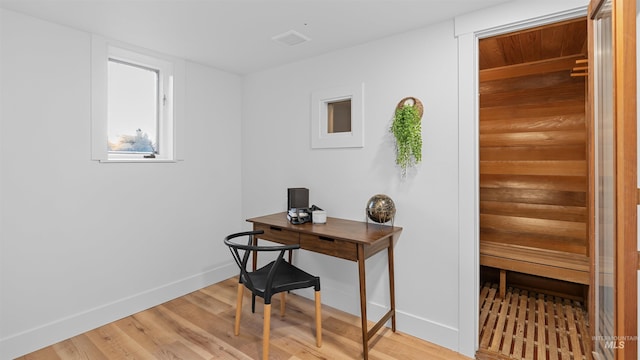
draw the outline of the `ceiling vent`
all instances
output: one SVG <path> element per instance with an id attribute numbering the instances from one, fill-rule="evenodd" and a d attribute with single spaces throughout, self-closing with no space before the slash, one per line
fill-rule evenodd
<path id="1" fill-rule="evenodd" d="M 297 45 L 311 40 L 311 39 L 293 30 L 291 30 L 281 34 L 273 37 L 271 39 L 284 45 L 291 46 Z"/>

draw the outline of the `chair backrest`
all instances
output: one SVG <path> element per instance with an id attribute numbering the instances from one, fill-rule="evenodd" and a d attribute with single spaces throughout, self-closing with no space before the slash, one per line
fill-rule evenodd
<path id="1" fill-rule="evenodd" d="M 298 249 L 300 248 L 299 244 L 287 245 L 261 246 L 252 245 L 253 243 L 254 236 L 264 233 L 261 229 L 256 231 L 251 231 L 235 233 L 225 237 L 224 242 L 230 249 L 232 255 L 236 263 L 240 269 L 240 282 L 245 284 L 251 289 L 255 289 L 254 285 L 251 281 L 247 267 L 248 261 L 252 252 L 279 252 L 274 264 L 271 269 L 267 279 L 266 287 L 270 288 L 274 276 L 277 268 L 284 258 L 284 253 L 288 250 Z M 247 237 L 247 241 L 246 245 L 230 241 L 234 238 Z"/>

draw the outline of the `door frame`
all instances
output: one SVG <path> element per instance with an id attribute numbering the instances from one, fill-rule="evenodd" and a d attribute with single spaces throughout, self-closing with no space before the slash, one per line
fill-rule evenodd
<path id="1" fill-rule="evenodd" d="M 617 348 L 615 353 L 616 359 L 637 359 L 638 353 L 637 339 L 628 342 L 628 336 L 637 336 L 638 320 L 638 286 L 637 279 L 639 252 L 638 253 L 637 208 L 640 198 L 637 180 L 637 129 L 636 20 L 636 0 L 612 0 L 613 40 L 614 63 L 613 63 L 615 130 L 615 166 L 616 184 L 615 197 L 616 205 L 614 277 L 615 308 L 614 312 L 615 328 L 614 333 L 623 339 L 616 342 Z M 589 73 L 589 121 L 593 124 L 594 112 L 594 68 L 590 60 Z M 593 20 L 605 0 L 590 0 L 589 9 L 589 19 Z M 590 293 L 589 323 L 595 324 L 595 288 Z M 589 42 L 593 43 L 592 21 L 589 22 Z M 595 276 L 594 268 L 596 259 L 592 257 L 592 284 Z M 595 247 L 595 234 L 590 232 L 590 244 Z M 593 50 L 590 46 L 589 59 L 594 59 Z M 589 151 L 590 160 L 593 164 L 593 151 Z M 589 220 L 595 221 L 592 215 Z"/>
<path id="2" fill-rule="evenodd" d="M 459 325 L 458 351 L 467 356 L 474 358 L 479 345 L 479 269 L 479 129 L 479 114 L 478 91 L 479 87 L 478 40 L 482 38 L 587 16 L 588 10 L 584 0 L 555 2 L 511 2 L 471 14 L 460 16 L 455 19 L 455 35 L 458 41 L 458 190 L 459 275 Z"/>
<path id="3" fill-rule="evenodd" d="M 459 218 L 458 228 L 459 238 L 459 353 L 473 357 L 478 347 L 479 255 L 479 176 L 478 131 L 479 118 L 478 107 L 478 40 L 481 38 L 588 15 L 590 10 L 581 2 L 566 1 L 561 4 L 531 3 L 507 4 L 464 16 L 455 19 L 455 35 L 458 40 L 458 93 L 459 102 L 458 107 L 459 191 L 458 196 Z M 616 287 L 618 298 L 616 306 L 617 334 L 637 336 L 637 275 L 640 253 L 637 248 L 637 205 L 640 198 L 637 182 L 636 147 L 636 113 L 635 82 L 636 51 L 635 44 L 632 50 L 628 47 L 618 49 L 621 60 L 617 62 L 617 70 L 619 89 L 615 112 L 624 120 L 617 128 L 618 148 L 623 150 L 616 152 L 619 164 L 617 171 L 620 175 L 618 181 L 619 217 L 617 221 L 617 229 L 621 237 L 616 252 L 616 258 L 623 260 L 616 263 L 617 278 Z M 635 38 L 635 0 L 613 0 L 617 5 L 614 16 L 622 20 L 625 25 L 616 29 L 615 33 L 618 38 Z M 618 359 L 637 359 L 637 341 L 626 342 L 625 348 L 618 352 Z M 633 72 L 633 79 L 624 78 L 624 72 Z M 589 0 L 598 3 L 602 0 Z"/>

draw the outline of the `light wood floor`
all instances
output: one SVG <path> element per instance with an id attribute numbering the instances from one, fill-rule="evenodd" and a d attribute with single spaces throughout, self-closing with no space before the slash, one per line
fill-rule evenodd
<path id="1" fill-rule="evenodd" d="M 561 298 L 509 288 L 504 298 L 500 300 L 496 284 L 486 284 L 481 288 L 480 301 L 480 348 L 477 354 L 478 359 L 574 360 L 591 360 L 591 342 L 588 327 L 588 317 L 581 303 Z"/>
<path id="2" fill-rule="evenodd" d="M 246 291 L 239 337 L 233 336 L 233 326 L 237 280 L 233 278 L 106 325 L 24 356 L 20 360 L 92 359 L 179 359 L 190 360 L 213 359 L 257 359 L 261 357 L 262 321 L 262 301 L 257 298 L 256 313 L 252 314 L 250 308 L 250 296 Z M 288 295 L 286 314 L 282 319 L 277 310 L 272 314 L 270 358 L 275 359 L 357 359 L 362 357 L 360 322 L 358 317 L 322 305 L 323 345 L 320 349 L 315 346 L 313 301 L 294 295 Z M 373 345 L 369 353 L 369 359 L 466 360 L 470 358 L 399 332 L 394 333 L 389 329 L 383 329 L 373 341 Z M 273 299 L 273 309 L 279 309 L 279 296 Z"/>

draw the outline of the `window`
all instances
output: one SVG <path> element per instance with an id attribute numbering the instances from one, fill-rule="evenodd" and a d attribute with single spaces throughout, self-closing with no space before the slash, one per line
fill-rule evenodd
<path id="1" fill-rule="evenodd" d="M 334 133 L 351 132 L 351 99 L 327 103 L 328 111 L 328 126 L 327 133 Z"/>
<path id="2" fill-rule="evenodd" d="M 161 100 L 165 98 L 164 92 L 160 87 L 160 73 L 158 69 L 149 68 L 110 57 L 108 63 L 108 109 L 107 113 L 108 133 L 108 154 L 144 154 L 155 157 L 158 152 L 158 126 L 161 121 L 160 114 L 165 105 Z"/>
<path id="3" fill-rule="evenodd" d="M 341 87 L 314 91 L 311 97 L 311 148 L 339 148 L 364 147 L 364 118 L 363 114 L 364 94 L 364 83 Z"/>
<path id="4" fill-rule="evenodd" d="M 92 39 L 92 158 L 104 162 L 140 161 L 147 162 L 163 162 L 176 160 L 176 131 L 178 102 L 181 93 L 176 85 L 182 83 L 183 64 L 179 61 L 127 45 L 118 44 L 94 35 Z"/>

